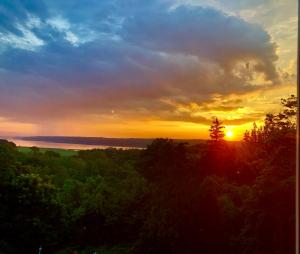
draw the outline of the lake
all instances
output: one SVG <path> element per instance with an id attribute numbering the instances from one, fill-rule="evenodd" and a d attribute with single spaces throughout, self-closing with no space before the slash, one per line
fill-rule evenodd
<path id="1" fill-rule="evenodd" d="M 80 150 L 99 149 L 113 148 L 120 149 L 140 149 L 142 148 L 128 147 L 113 146 L 97 145 L 75 144 L 65 143 L 48 142 L 44 141 L 35 141 L 18 139 L 14 138 L 10 138 L 6 137 L 7 138 L 3 138 L 15 143 L 18 146 L 26 147 L 30 147 L 34 146 L 42 148 L 56 148 L 63 149 Z"/>

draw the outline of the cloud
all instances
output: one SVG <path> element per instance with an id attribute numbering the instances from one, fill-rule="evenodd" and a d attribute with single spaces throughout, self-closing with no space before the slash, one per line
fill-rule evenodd
<path id="1" fill-rule="evenodd" d="M 240 61 L 257 60 L 256 67 L 266 74 L 267 78 L 272 80 L 277 78 L 277 74 L 273 63 L 278 59 L 275 53 L 275 45 L 270 42 L 270 36 L 262 28 L 257 25 L 250 24 L 239 18 L 230 16 L 210 8 L 180 6 L 175 9 L 167 11 L 163 10 L 157 10 L 156 12 L 132 17 L 127 19 L 124 23 L 123 35 L 125 39 L 143 47 L 164 52 L 190 55 L 197 56 L 200 60 L 205 59 L 220 64 L 223 69 L 231 68 Z"/>
<path id="2" fill-rule="evenodd" d="M 297 43 L 298 15 L 298 5 L 297 1 L 291 0 L 267 0 L 263 1 L 259 0 L 243 0 L 239 1 L 223 0 L 175 0 L 175 6 L 182 4 L 184 5 L 199 6 L 206 6 L 215 8 L 229 14 L 242 17 L 244 19 L 249 23 L 258 24 L 265 28 L 269 33 L 278 46 L 277 51 L 279 58 L 277 65 L 281 68 L 285 68 L 289 66 L 289 61 L 294 60 L 297 53 Z M 290 73 L 296 73 L 296 66 L 292 69 L 288 69 Z M 293 83 L 297 83 L 295 79 Z"/>
<path id="3" fill-rule="evenodd" d="M 17 23 L 16 28 L 17 29 L 18 29 L 21 34 L 19 35 L 14 34 L 9 32 L 8 33 L 4 33 L 0 32 L 0 42 L 2 46 L 8 46 L 21 49 L 33 51 L 37 50 L 39 48 L 44 45 L 44 41 L 39 38 L 30 30 L 23 26 Z"/>
<path id="4" fill-rule="evenodd" d="M 213 8 L 181 5 L 175 7 L 171 1 L 131 1 L 132 5 L 119 1 L 97 1 L 91 0 L 86 3 L 79 1 L 51 1 L 39 4 L 29 1 L 24 4 L 18 1 L 14 8 L 5 6 L 0 9 L 6 14 L 1 18 L 0 35 L 0 90 L 0 116 L 37 124 L 44 124 L 48 121 L 59 121 L 97 115 L 103 120 L 114 111 L 118 120 L 134 118 L 138 119 L 153 118 L 182 121 L 207 123 L 207 116 L 201 116 L 201 111 L 217 109 L 225 111 L 236 110 L 239 106 L 215 104 L 208 108 L 200 107 L 197 117 L 190 112 L 178 114 L 176 105 L 201 104 L 218 94 L 224 96 L 232 94 L 242 94 L 254 91 L 263 87 L 273 87 L 280 83 L 276 63 L 277 59 L 276 46 L 271 40 L 270 35 L 259 25 L 251 24 L 236 16 L 231 16 Z M 175 102 L 168 105 L 167 100 Z"/>

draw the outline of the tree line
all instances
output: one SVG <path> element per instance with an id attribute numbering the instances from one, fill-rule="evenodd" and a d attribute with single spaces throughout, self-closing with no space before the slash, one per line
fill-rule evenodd
<path id="1" fill-rule="evenodd" d="M 237 143 L 223 141 L 224 134 L 221 121 L 215 119 L 210 129 L 211 142 L 194 145 L 176 142 L 170 139 L 157 139 L 144 150 L 119 150 L 115 149 L 79 151 L 76 156 L 62 156 L 52 151 L 44 152 L 34 147 L 30 153 L 21 153 L 13 142 L 0 140 L 0 253 L 7 254 L 22 253 L 37 253 L 40 247 L 42 253 L 84 253 L 183 254 L 187 253 L 238 254 L 256 254 L 267 253 L 290 254 L 294 252 L 295 238 L 295 209 L 296 129 L 295 120 L 297 105 L 297 97 L 292 96 L 282 100 L 282 111 L 277 114 L 267 114 L 263 125 L 259 127 L 255 124 L 251 130 L 245 132 L 244 141 Z"/>

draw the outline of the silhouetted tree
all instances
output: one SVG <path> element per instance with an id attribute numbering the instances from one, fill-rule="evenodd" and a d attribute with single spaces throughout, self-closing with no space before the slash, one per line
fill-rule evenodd
<path id="1" fill-rule="evenodd" d="M 78 253 L 91 253 L 97 249 L 102 253 L 163 254 L 202 253 L 227 254 L 254 254 L 265 253 L 294 254 L 295 233 L 295 211 L 296 127 L 295 122 L 297 99 L 294 95 L 282 100 L 283 109 L 280 113 L 267 115 L 264 123 L 245 133 L 243 144 L 235 142 L 222 142 L 224 135 L 222 123 L 216 118 L 213 122 L 210 131 L 212 142 L 194 145 L 167 139 L 156 139 L 144 150 L 97 149 L 81 151 L 71 157 L 59 153 L 33 149 L 32 153 L 23 152 L 15 144 L 0 139 L 0 253 L 12 254 L 19 253 L 20 248 L 25 253 L 35 253 L 41 244 L 45 253 L 69 253 L 77 248 Z M 103 246 L 113 246 L 109 251 Z"/>
<path id="2" fill-rule="evenodd" d="M 292 95 L 286 99 L 281 99 L 281 103 L 283 107 L 283 109 L 280 113 L 276 114 L 270 114 L 272 113 L 267 114 L 264 120 L 264 125 L 259 128 L 257 126 L 255 122 L 251 131 L 247 130 L 244 134 L 244 141 L 254 143 L 262 143 L 267 144 L 274 141 L 278 140 L 279 137 L 286 137 L 295 135 L 296 127 L 296 123 L 297 103 L 297 96 Z"/>
<path id="3" fill-rule="evenodd" d="M 297 107 L 297 98 L 293 95 L 286 99 L 281 99 L 283 110 L 277 114 L 267 114 L 263 126 L 257 129 L 255 125 L 251 132 L 247 131 L 244 136 L 244 140 L 247 141 L 245 146 L 251 157 L 243 157 L 248 166 L 244 167 L 244 172 L 256 171 L 256 177 L 254 183 L 251 187 L 252 194 L 246 199 L 243 208 L 244 226 L 241 231 L 242 253 L 294 253 L 295 233 L 295 193 L 296 131 L 295 119 Z"/>
<path id="4" fill-rule="evenodd" d="M 246 130 L 244 134 L 243 140 L 248 143 L 262 143 L 263 141 L 264 136 L 263 133 L 263 128 L 262 126 L 258 127 L 256 123 L 254 121 L 253 126 L 251 131 Z"/>
<path id="5" fill-rule="evenodd" d="M 223 126 L 221 121 L 218 120 L 218 118 L 215 118 L 213 121 L 209 131 L 210 131 L 210 136 L 212 140 L 212 141 L 217 142 L 222 141 L 224 137 L 224 130 L 225 126 Z"/>

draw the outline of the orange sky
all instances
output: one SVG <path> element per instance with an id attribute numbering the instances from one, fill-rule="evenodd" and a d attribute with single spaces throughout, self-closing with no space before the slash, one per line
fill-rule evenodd
<path id="1" fill-rule="evenodd" d="M 232 141 L 241 139 L 245 130 L 251 128 L 254 121 L 260 125 L 266 113 L 277 113 L 280 109 L 280 99 L 296 93 L 296 66 L 297 0 L 256 1 L 246 0 L 233 3 L 226 0 L 209 1 L 195 0 L 173 0 L 146 2 L 138 1 L 132 6 L 123 5 L 117 0 L 82 5 L 80 8 L 73 8 L 75 3 L 51 3 L 41 6 L 34 1 L 31 8 L 26 6 L 10 21 L 11 15 L 6 15 L 0 25 L 0 136 L 23 135 L 59 135 L 115 137 L 133 137 L 208 138 L 208 130 L 212 119 L 217 116 L 233 134 Z M 4 12 L 10 13 L 16 11 L 13 7 L 0 3 Z M 114 2 L 116 9 L 110 7 Z"/>

